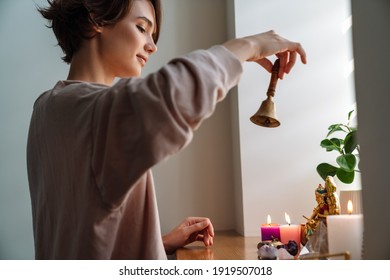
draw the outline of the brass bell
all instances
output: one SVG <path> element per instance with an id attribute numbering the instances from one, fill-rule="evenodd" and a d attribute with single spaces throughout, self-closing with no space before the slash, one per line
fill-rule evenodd
<path id="1" fill-rule="evenodd" d="M 271 78 L 269 86 L 267 93 L 267 99 L 263 101 L 259 109 L 250 119 L 254 124 L 265 127 L 279 127 L 280 123 L 277 118 L 276 113 L 275 105 L 273 101 L 273 98 L 275 94 L 275 91 L 278 79 L 278 75 L 280 64 L 279 58 L 274 63 L 272 70 Z"/>

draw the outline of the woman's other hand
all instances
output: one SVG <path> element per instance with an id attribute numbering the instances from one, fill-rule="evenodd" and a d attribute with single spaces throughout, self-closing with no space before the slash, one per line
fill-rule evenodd
<path id="1" fill-rule="evenodd" d="M 177 249 L 182 247 L 195 241 L 202 241 L 205 246 L 209 246 L 213 245 L 214 229 L 210 219 L 203 217 L 188 217 L 170 232 L 162 237 L 165 250 L 167 254 L 173 254 Z"/>

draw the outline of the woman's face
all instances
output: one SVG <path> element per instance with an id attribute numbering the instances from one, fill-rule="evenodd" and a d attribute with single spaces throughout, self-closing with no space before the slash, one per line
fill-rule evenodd
<path id="1" fill-rule="evenodd" d="M 151 54 L 157 51 L 157 47 L 154 43 L 152 36 L 156 29 L 154 8 L 151 2 L 147 0 L 134 0 L 129 12 L 126 16 L 113 26 L 100 26 L 101 32 L 98 40 L 100 56 L 102 60 L 106 74 L 115 77 L 139 77 L 144 66 L 148 60 Z"/>

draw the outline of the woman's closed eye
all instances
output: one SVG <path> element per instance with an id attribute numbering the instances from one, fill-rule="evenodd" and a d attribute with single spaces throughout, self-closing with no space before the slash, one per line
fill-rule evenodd
<path id="1" fill-rule="evenodd" d="M 142 26 L 141 25 L 137 25 L 138 30 L 142 33 L 146 33 L 146 29 Z"/>

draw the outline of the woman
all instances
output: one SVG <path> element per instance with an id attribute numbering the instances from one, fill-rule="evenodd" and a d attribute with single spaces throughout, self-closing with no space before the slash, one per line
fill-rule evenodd
<path id="1" fill-rule="evenodd" d="M 230 89 L 238 83 L 242 69 L 241 62 L 254 60 L 270 72 L 273 65 L 266 57 L 275 53 L 280 59 L 280 78 L 291 70 L 299 53 L 303 63 L 307 63 L 305 53 L 300 44 L 289 41 L 279 36 L 273 31 L 229 41 L 206 50 L 199 50 L 173 60 L 158 71 L 140 79 L 142 69 L 151 55 L 157 51 L 156 43 L 159 36 L 161 13 L 159 0 L 51 0 L 48 7 L 39 10 L 44 17 L 49 20 L 60 46 L 64 52 L 63 60 L 70 64 L 69 74 L 66 80 L 59 81 L 53 88 L 43 93 L 35 102 L 30 127 L 27 148 L 27 163 L 32 205 L 36 259 L 165 259 L 178 248 L 197 240 L 203 241 L 206 246 L 212 245 L 214 233 L 213 226 L 209 219 L 202 217 L 189 217 L 169 233 L 161 237 L 160 226 L 151 167 L 184 148 L 191 140 L 193 132 L 214 110 L 217 102 L 222 100 Z M 116 76 L 121 79 L 114 83 Z"/>

